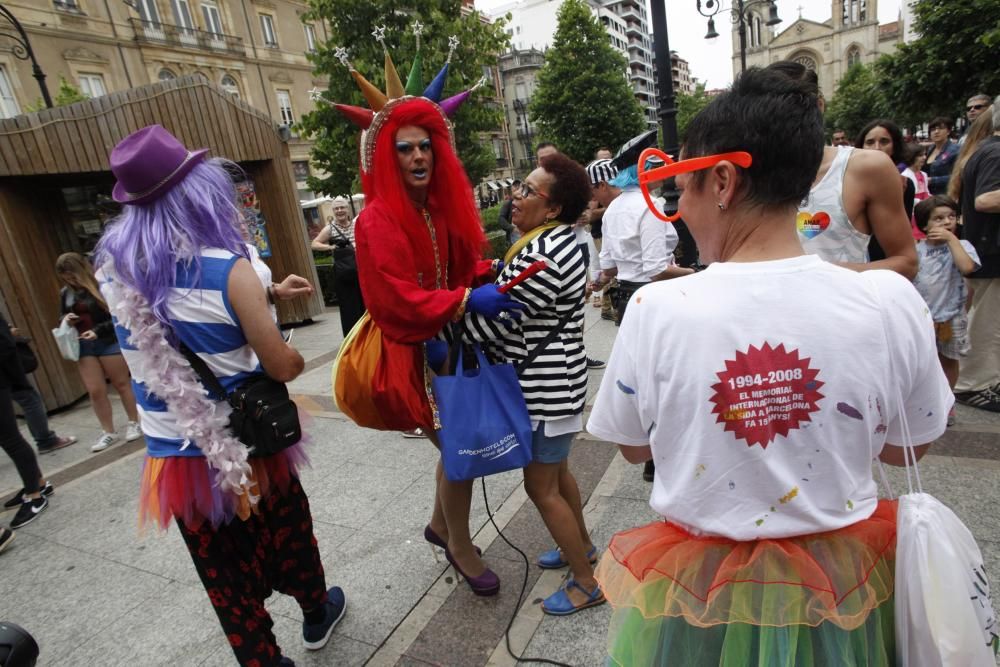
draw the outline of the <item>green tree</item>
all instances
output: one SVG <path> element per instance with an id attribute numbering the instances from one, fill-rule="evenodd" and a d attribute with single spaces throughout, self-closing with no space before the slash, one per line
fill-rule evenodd
<path id="1" fill-rule="evenodd" d="M 530 112 L 539 129 L 539 139 L 554 142 L 562 152 L 582 163 L 588 162 L 599 145 L 619 146 L 645 128 L 642 112 L 626 77 L 627 64 L 623 56 L 610 47 L 607 33 L 582 0 L 565 0 L 558 13 L 558 24 L 552 47 L 545 52 L 545 63 L 538 75 L 538 84 L 530 106 Z"/>
<path id="2" fill-rule="evenodd" d="M 935 115 L 957 116 L 964 113 L 964 102 L 973 94 L 981 92 L 995 96 L 1000 90 L 1000 70 L 997 66 L 997 53 L 1000 48 L 1000 2 L 993 0 L 918 0 L 913 3 L 914 28 L 921 36 L 910 43 L 901 45 L 896 52 L 878 63 L 879 84 L 894 111 L 891 117 L 904 126 L 925 122 Z"/>
<path id="3" fill-rule="evenodd" d="M 692 119 L 706 107 L 712 99 L 705 93 L 705 83 L 698 83 L 693 94 L 680 93 L 676 94 L 677 122 L 678 135 L 682 143 L 685 137 L 687 128 Z"/>
<path id="4" fill-rule="evenodd" d="M 898 117 L 894 112 L 883 94 L 879 76 L 871 65 L 854 64 L 841 79 L 837 86 L 835 94 L 826 106 L 825 121 L 828 134 L 837 129 L 845 129 L 849 140 L 853 140 L 868 122 L 877 118 L 889 118 L 898 121 Z"/>
<path id="5" fill-rule="evenodd" d="M 452 58 L 444 98 L 473 86 L 484 74 L 484 67 L 496 67 L 497 55 L 505 50 L 509 39 L 503 29 L 503 22 L 483 23 L 477 13 L 462 15 L 461 0 L 310 0 L 310 9 L 302 18 L 307 21 L 326 20 L 336 38 L 327 43 L 317 43 L 317 51 L 310 56 L 317 75 L 329 77 L 329 85 L 316 109 L 303 117 L 295 128 L 314 141 L 312 159 L 327 174 L 323 177 L 310 177 L 309 186 L 313 191 L 330 195 L 359 190 L 358 129 L 331 106 L 333 101 L 367 108 L 367 104 L 348 72 L 333 53 L 338 46 L 348 49 L 351 62 L 372 84 L 385 90 L 383 47 L 371 35 L 374 26 L 385 25 L 386 45 L 405 85 L 417 43 L 411 26 L 417 19 L 424 25 L 421 46 L 424 79 L 428 85 L 447 59 L 449 36 L 454 35 L 461 41 Z M 500 112 L 490 100 L 491 90 L 488 84 L 474 93 L 454 118 L 457 150 L 472 182 L 477 182 L 493 168 L 496 159 L 491 144 L 479 142 L 479 133 L 500 126 Z"/>
<path id="6" fill-rule="evenodd" d="M 59 78 L 59 87 L 56 95 L 53 99 L 53 107 L 65 106 L 90 99 L 78 89 L 78 88 L 61 76 Z M 26 111 L 31 112 L 35 112 L 46 108 L 44 101 L 39 97 L 34 104 L 26 106 Z"/>

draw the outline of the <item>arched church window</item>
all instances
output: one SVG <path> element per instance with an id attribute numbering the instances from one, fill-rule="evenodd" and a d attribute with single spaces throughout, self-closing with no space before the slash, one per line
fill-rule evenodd
<path id="1" fill-rule="evenodd" d="M 847 57 L 847 63 L 849 68 L 861 63 L 861 50 L 857 46 L 853 46 L 848 50 Z"/>
<path id="2" fill-rule="evenodd" d="M 793 58 L 793 61 L 802 65 L 808 69 L 815 71 L 817 70 L 817 65 L 815 60 L 810 56 L 802 54 Z"/>
<path id="3" fill-rule="evenodd" d="M 167 68 L 164 68 L 159 71 L 158 76 L 159 81 L 168 81 L 177 78 L 174 72 Z"/>

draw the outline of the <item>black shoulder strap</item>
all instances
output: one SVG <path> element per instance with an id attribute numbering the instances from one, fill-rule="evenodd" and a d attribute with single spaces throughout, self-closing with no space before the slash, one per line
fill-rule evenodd
<path id="1" fill-rule="evenodd" d="M 330 223 L 331 225 L 332 231 L 336 232 L 342 239 L 352 245 L 353 245 L 351 241 L 342 230 L 341 231 L 335 223 Z"/>
<path id="2" fill-rule="evenodd" d="M 227 394 L 218 379 L 203 360 L 184 343 L 181 341 L 179 350 L 189 362 L 191 366 L 206 387 L 219 398 L 224 398 Z"/>
<path id="3" fill-rule="evenodd" d="M 575 315 L 574 311 L 570 311 L 569 313 L 559 320 L 555 327 L 536 345 L 532 351 L 521 363 L 516 366 L 516 372 L 520 374 L 529 367 L 548 344 L 556 337 Z"/>

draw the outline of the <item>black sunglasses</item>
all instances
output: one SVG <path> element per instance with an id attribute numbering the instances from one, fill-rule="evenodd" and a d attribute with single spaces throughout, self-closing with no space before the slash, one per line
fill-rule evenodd
<path id="1" fill-rule="evenodd" d="M 966 109 L 968 111 L 976 110 L 980 110 L 986 108 L 987 104 L 974 104 L 976 105 L 967 106 Z"/>

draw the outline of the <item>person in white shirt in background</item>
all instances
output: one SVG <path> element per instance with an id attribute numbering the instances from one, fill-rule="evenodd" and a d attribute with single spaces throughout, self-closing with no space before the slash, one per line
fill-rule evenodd
<path id="1" fill-rule="evenodd" d="M 313 288 L 308 280 L 295 274 L 290 274 L 279 283 L 273 283 L 271 269 L 261 258 L 257 247 L 250 237 L 249 229 L 245 222 L 241 220 L 241 230 L 248 252 L 251 266 L 265 290 L 269 309 L 273 320 L 277 325 L 276 301 L 293 299 L 299 296 L 307 296 L 312 294 Z"/>
<path id="2" fill-rule="evenodd" d="M 599 262 L 601 273 L 591 287 L 596 291 L 609 285 L 612 278 L 616 278 L 617 284 L 610 292 L 616 315 L 616 324 L 620 324 L 629 299 L 636 290 L 649 283 L 690 274 L 694 270 L 673 265 L 671 249 L 678 243 L 678 236 L 672 225 L 660 222 L 648 209 L 638 184 L 635 164 L 618 173 L 610 160 L 598 160 L 588 164 L 587 171 L 591 179 L 593 196 L 606 210 L 604 215 L 602 248 Z M 654 463 L 648 460 L 644 468 L 643 479 L 651 483 L 654 473 Z"/>

